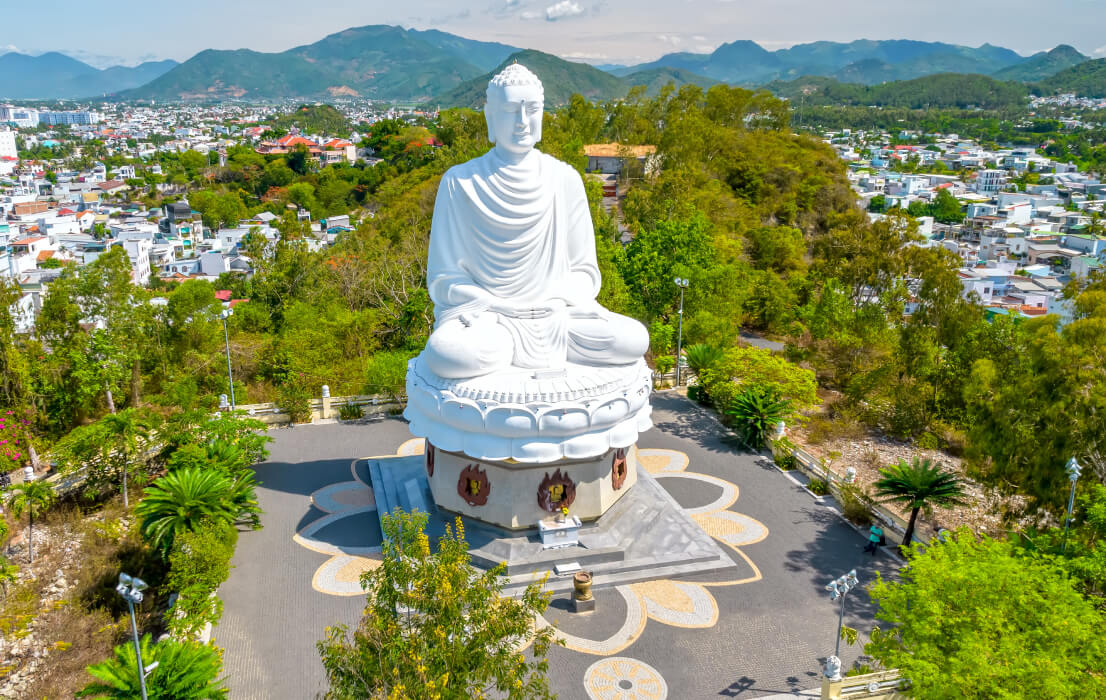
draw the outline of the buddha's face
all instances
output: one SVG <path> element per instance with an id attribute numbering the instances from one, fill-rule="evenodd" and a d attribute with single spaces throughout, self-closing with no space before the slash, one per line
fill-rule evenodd
<path id="1" fill-rule="evenodd" d="M 543 108 L 543 94 L 537 85 L 511 85 L 491 90 L 485 110 L 489 133 L 489 139 L 499 148 L 517 154 L 524 154 L 530 151 L 541 139 Z"/>

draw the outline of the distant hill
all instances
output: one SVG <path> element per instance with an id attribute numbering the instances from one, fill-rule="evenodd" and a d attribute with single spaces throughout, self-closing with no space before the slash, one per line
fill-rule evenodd
<path id="1" fill-rule="evenodd" d="M 13 52 L 0 56 L 0 99 L 76 99 L 135 87 L 144 84 L 171 69 L 178 64 L 172 60 L 144 63 L 135 67 L 116 66 L 101 70 L 58 52 L 50 52 L 36 57 Z"/>
<path id="2" fill-rule="evenodd" d="M 686 70 L 661 67 L 636 72 L 622 78 L 623 83 L 628 87 L 643 85 L 647 87 L 647 94 L 654 95 L 662 88 L 669 84 L 673 84 L 676 89 L 688 84 L 694 84 L 706 89 L 721 82 L 713 79 L 698 75 Z"/>
<path id="3" fill-rule="evenodd" d="M 1014 51 L 988 44 L 973 48 L 944 43 L 903 40 L 859 40 L 847 43 L 820 41 L 770 52 L 752 41 L 742 40 L 724 44 L 710 54 L 672 53 L 650 63 L 614 70 L 616 75 L 625 76 L 641 70 L 663 67 L 679 68 L 720 81 L 743 85 L 758 85 L 774 80 L 785 80 L 814 75 L 835 77 L 844 81 L 868 83 L 907 79 L 943 72 L 976 73 L 988 74 L 1026 60 Z"/>
<path id="4" fill-rule="evenodd" d="M 1025 82 L 1039 81 L 1054 75 L 1059 72 L 1087 61 L 1088 57 L 1083 55 L 1072 47 L 1067 45 L 1059 45 L 1050 51 L 1037 53 L 1020 63 L 1002 69 L 991 74 L 997 79 L 1004 80 L 1015 80 Z"/>
<path id="5" fill-rule="evenodd" d="M 264 100 L 298 98 L 368 97 L 382 99 L 424 99 L 452 88 L 484 72 L 493 60 L 516 50 L 506 45 L 474 41 L 435 30 L 417 31 L 382 24 L 348 29 L 328 36 L 317 42 L 278 53 L 262 53 L 248 50 L 226 51 L 203 51 L 147 85 L 117 95 L 122 99 L 190 100 L 221 99 Z"/>
<path id="6" fill-rule="evenodd" d="M 504 61 L 510 55 L 521 49 L 501 43 L 476 41 L 433 29 L 422 31 L 409 29 L 409 33 L 444 51 L 485 71 L 490 70 Z"/>
<path id="7" fill-rule="evenodd" d="M 331 105 L 324 104 L 320 105 L 302 105 L 294 111 L 279 114 L 266 120 L 268 124 L 287 131 L 294 127 L 307 134 L 321 134 L 335 136 L 348 136 L 353 130 L 353 126 L 340 111 Z"/>
<path id="8" fill-rule="evenodd" d="M 818 76 L 806 77 L 791 81 L 776 81 L 764 87 L 780 97 L 786 97 L 795 102 L 801 100 L 810 105 L 819 104 L 898 107 L 915 109 L 932 108 L 971 108 L 998 109 L 1024 105 L 1029 92 L 1025 85 L 1014 82 L 1003 82 L 983 75 L 939 74 L 905 81 L 896 81 L 872 86 L 842 82 Z"/>
<path id="9" fill-rule="evenodd" d="M 1106 59 L 1089 60 L 1061 71 L 1031 86 L 1036 94 L 1053 94 L 1074 93 L 1082 97 L 1101 98 L 1106 97 Z"/>
<path id="10" fill-rule="evenodd" d="M 623 96 L 629 87 L 622 79 L 586 64 L 572 62 L 535 50 L 524 50 L 515 53 L 491 71 L 473 78 L 434 98 L 433 102 L 443 107 L 460 107 L 481 108 L 485 102 L 487 86 L 490 79 L 507 65 L 517 61 L 536 74 L 542 81 L 545 93 L 545 106 L 552 107 L 567 104 L 573 94 L 580 94 L 592 100 L 604 100 Z"/>

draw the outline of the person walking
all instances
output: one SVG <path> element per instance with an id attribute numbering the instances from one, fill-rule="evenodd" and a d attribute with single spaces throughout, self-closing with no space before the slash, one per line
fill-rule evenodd
<path id="1" fill-rule="evenodd" d="M 869 534 L 868 541 L 864 549 L 865 552 L 870 552 L 874 557 L 877 552 L 878 548 L 882 543 L 884 535 L 882 528 L 881 528 L 878 523 L 872 525 L 869 530 Z"/>

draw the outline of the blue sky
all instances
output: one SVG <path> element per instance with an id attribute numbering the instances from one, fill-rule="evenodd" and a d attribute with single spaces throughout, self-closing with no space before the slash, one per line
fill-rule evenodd
<path id="1" fill-rule="evenodd" d="M 1101 0 L 977 0 L 965 3 L 891 3 L 884 0 L 524 0 L 392 0 L 189 0 L 183 3 L 120 0 L 107 4 L 81 0 L 56 0 L 48 4 L 4 1 L 0 13 L 0 53 L 15 50 L 33 54 L 57 49 L 98 66 L 165 58 L 184 60 L 204 48 L 280 51 L 356 25 L 391 24 L 422 29 L 435 28 L 472 38 L 506 43 L 594 63 L 634 63 L 651 60 L 671 51 L 707 52 L 723 42 L 749 38 L 772 50 L 807 41 L 902 38 L 944 41 L 974 46 L 987 42 L 1011 48 L 1025 55 L 1066 43 L 1095 58 L 1106 57 L 1106 3 Z"/>

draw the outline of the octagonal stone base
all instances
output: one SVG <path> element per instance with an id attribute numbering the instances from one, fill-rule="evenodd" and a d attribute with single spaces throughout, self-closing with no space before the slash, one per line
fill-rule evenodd
<path id="1" fill-rule="evenodd" d="M 558 503 L 547 497 L 545 508 L 540 501 L 542 492 L 559 483 L 571 501 L 567 506 L 571 515 L 585 522 L 599 518 L 634 486 L 637 480 L 637 451 L 635 446 L 610 449 L 597 457 L 586 459 L 560 459 L 546 463 L 476 460 L 462 453 L 443 451 L 428 443 L 425 457 L 429 487 L 436 505 L 443 509 L 512 530 L 534 528 L 540 521 L 554 518 L 559 511 Z"/>

